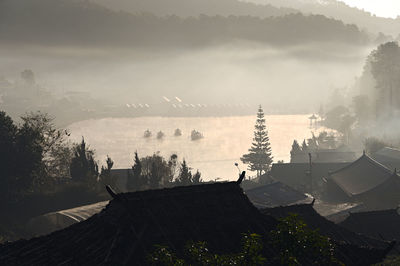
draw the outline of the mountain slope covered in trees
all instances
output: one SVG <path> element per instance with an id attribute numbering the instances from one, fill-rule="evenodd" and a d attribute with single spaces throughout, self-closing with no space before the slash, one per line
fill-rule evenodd
<path id="1" fill-rule="evenodd" d="M 381 32 L 386 34 L 390 34 L 394 37 L 397 37 L 400 33 L 400 18 L 395 19 L 389 18 L 377 17 L 369 12 L 352 7 L 341 1 L 333 0 L 319 0 L 321 1 L 313 0 L 242 0 L 244 1 L 259 4 L 267 4 L 282 8 L 293 8 L 298 10 L 305 14 L 320 14 L 337 19 L 341 20 L 345 23 L 354 23 L 362 29 L 366 29 L 372 32 L 377 33 Z"/>
<path id="2" fill-rule="evenodd" d="M 289 45 L 316 42 L 334 42 L 350 44 L 366 44 L 368 37 L 353 25 L 345 25 L 341 21 L 330 19 L 320 15 L 305 16 L 298 13 L 280 17 L 260 18 L 245 16 L 204 16 L 185 18 L 171 16 L 162 18 L 149 14 L 134 14 L 112 11 L 99 5 L 84 1 L 50 0 L 39 0 L 35 1 L 23 0 L 3 0 L 0 4 L 0 39 L 5 43 L 15 43 L 49 45 L 80 45 L 84 44 L 99 46 L 121 45 L 126 46 L 146 46 L 150 45 L 166 47 L 171 45 L 176 46 L 193 46 L 223 43 L 240 40 L 264 43 L 274 45 Z"/>
<path id="3" fill-rule="evenodd" d="M 117 11 L 121 10 L 133 13 L 145 12 L 154 14 L 158 16 L 175 15 L 183 17 L 193 16 L 197 16 L 202 14 L 211 16 L 218 15 L 226 16 L 233 15 L 246 16 L 248 15 L 261 17 L 280 16 L 292 13 L 296 13 L 300 11 L 290 8 L 280 8 L 269 5 L 259 5 L 252 3 L 235 0 L 89 0 L 92 2 L 100 4 L 106 7 Z"/>

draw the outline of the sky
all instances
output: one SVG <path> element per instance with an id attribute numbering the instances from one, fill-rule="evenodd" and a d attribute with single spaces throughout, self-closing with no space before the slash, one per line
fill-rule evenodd
<path id="1" fill-rule="evenodd" d="M 351 6 L 354 6 L 365 10 L 377 15 L 377 16 L 388 17 L 397 18 L 395 17 L 400 16 L 400 0 L 341 0 Z"/>

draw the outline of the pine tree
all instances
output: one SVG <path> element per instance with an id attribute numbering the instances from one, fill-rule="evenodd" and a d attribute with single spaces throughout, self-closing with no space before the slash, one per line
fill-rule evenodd
<path id="1" fill-rule="evenodd" d="M 103 184 L 104 185 L 109 185 L 113 187 L 115 186 L 115 181 L 111 174 L 111 170 L 114 164 L 114 162 L 107 154 L 106 165 L 107 165 L 106 167 L 102 166 L 101 169 L 100 180 Z"/>
<path id="2" fill-rule="evenodd" d="M 140 160 L 137 152 L 135 152 L 134 164 L 132 167 L 132 171 L 128 171 L 128 174 L 127 187 L 129 191 L 136 191 L 144 188 L 147 184 L 147 180 L 143 177 L 142 172 L 142 164 L 141 160 Z"/>
<path id="3" fill-rule="evenodd" d="M 179 184 L 185 186 L 190 185 L 192 182 L 192 174 L 190 170 L 191 170 L 187 164 L 185 160 L 183 160 L 183 161 L 181 164 L 180 171 L 176 181 Z"/>
<path id="4" fill-rule="evenodd" d="M 262 109 L 261 104 L 258 109 L 257 117 L 254 134 L 253 142 L 248 154 L 243 155 L 241 159 L 242 162 L 249 165 L 248 168 L 251 171 L 256 171 L 258 177 L 265 173 L 269 171 L 273 160 L 268 134 L 265 121 L 263 109 Z"/>
<path id="5" fill-rule="evenodd" d="M 193 175 L 192 179 L 192 183 L 195 184 L 199 184 L 203 182 L 202 177 L 201 179 L 201 174 L 198 169 L 194 175 Z"/>
<path id="6" fill-rule="evenodd" d="M 290 152 L 291 156 L 291 162 L 293 161 L 293 157 L 298 154 L 302 153 L 301 147 L 300 146 L 298 142 L 296 141 L 298 140 L 294 140 L 292 146 L 292 148 Z"/>
<path id="7" fill-rule="evenodd" d="M 303 152 L 307 152 L 308 151 L 308 147 L 306 142 L 304 138 L 301 148 L 301 149 Z"/>
<path id="8" fill-rule="evenodd" d="M 98 166 L 94 158 L 94 151 L 89 149 L 86 145 L 83 137 L 82 142 L 74 147 L 74 155 L 71 161 L 70 170 L 72 180 L 87 183 L 89 187 L 93 187 L 97 181 L 98 173 Z"/>

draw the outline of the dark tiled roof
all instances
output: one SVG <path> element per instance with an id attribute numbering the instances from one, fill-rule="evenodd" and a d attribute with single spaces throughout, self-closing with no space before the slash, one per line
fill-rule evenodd
<path id="1" fill-rule="evenodd" d="M 103 201 L 97 203 L 59 211 L 44 214 L 30 219 L 26 226 L 27 230 L 34 236 L 44 235 L 67 227 L 71 225 L 85 220 L 98 213 L 107 205 L 109 201 Z"/>
<path id="2" fill-rule="evenodd" d="M 126 263 L 130 265 L 137 265 L 144 264 L 146 255 L 151 251 L 155 244 L 167 245 L 178 251 L 189 241 L 206 241 L 212 251 L 225 253 L 237 251 L 240 246 L 242 234 L 250 231 L 264 235 L 276 226 L 276 222 L 274 218 L 262 215 L 250 202 L 240 187 L 237 182 L 230 182 L 164 189 L 121 194 L 117 194 L 104 210 L 85 221 L 78 223 L 49 235 L 28 240 L 22 240 L 0 246 L 0 265 L 120 265 Z"/>
<path id="3" fill-rule="evenodd" d="M 245 191 L 245 193 L 254 205 L 258 208 L 268 208 L 293 204 L 300 201 L 310 200 L 307 196 L 300 192 L 280 182 L 276 182 L 271 184 L 270 184 L 251 189 Z"/>
<path id="4" fill-rule="evenodd" d="M 386 147 L 377 152 L 372 156 L 375 160 L 381 163 L 393 171 L 397 168 L 398 169 L 400 169 L 400 150 L 392 148 Z"/>
<path id="5" fill-rule="evenodd" d="M 368 156 L 364 154 L 357 160 L 349 165 L 330 174 L 330 180 L 337 184 L 349 197 L 361 194 L 373 189 L 378 186 L 389 180 L 392 175 L 391 171 L 383 165 Z"/>
<path id="6" fill-rule="evenodd" d="M 340 243 L 355 244 L 353 245 L 372 247 L 379 248 L 383 248 L 387 246 L 387 243 L 377 240 L 371 239 L 362 235 L 357 234 L 350 231 L 337 225 L 321 216 L 316 212 L 311 204 L 303 204 L 299 205 L 294 205 L 282 207 L 270 208 L 265 209 L 261 210 L 262 213 L 268 215 L 272 216 L 277 219 L 280 219 L 286 217 L 291 213 L 299 215 L 311 229 L 319 229 L 321 233 Z"/>
<path id="7" fill-rule="evenodd" d="M 309 163 L 284 163 L 282 164 L 273 164 L 271 171 L 271 175 L 277 180 L 285 183 L 285 180 L 290 181 L 296 182 L 298 180 L 304 180 L 308 178 L 307 174 L 310 167 Z M 315 179 L 322 179 L 323 177 L 327 177 L 329 173 L 338 170 L 350 164 L 348 163 L 312 163 L 313 177 Z"/>
<path id="8" fill-rule="evenodd" d="M 340 223 L 340 225 L 350 230 L 379 239 L 392 240 L 394 239 L 398 241 L 400 240 L 400 216 L 395 208 L 390 210 L 384 210 L 364 212 L 354 213 L 350 213 L 346 220 Z"/>
<path id="9" fill-rule="evenodd" d="M 383 156 L 387 158 L 391 158 L 393 159 L 400 160 L 400 150 L 398 149 L 387 147 L 385 147 L 375 153 L 375 155 Z"/>

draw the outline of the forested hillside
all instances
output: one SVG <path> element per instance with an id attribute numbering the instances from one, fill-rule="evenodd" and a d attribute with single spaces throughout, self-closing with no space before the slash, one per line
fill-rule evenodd
<path id="1" fill-rule="evenodd" d="M 282 8 L 293 8 L 298 10 L 305 14 L 320 14 L 337 19 L 341 20 L 345 23 L 353 23 L 358 25 L 361 29 L 365 29 L 376 34 L 380 32 L 387 34 L 391 34 L 393 37 L 397 37 L 400 33 L 400 18 L 395 19 L 389 18 L 378 17 L 368 12 L 348 5 L 341 1 L 333 0 L 321 0 L 323 1 L 310 0 L 244 0 L 247 2 L 271 5 Z"/>
<path id="2" fill-rule="evenodd" d="M 166 47 L 170 45 L 191 46 L 221 43 L 237 40 L 244 40 L 276 45 L 289 45 L 314 42 L 340 42 L 348 44 L 365 44 L 369 38 L 354 25 L 346 25 L 340 21 L 332 19 L 319 15 L 305 16 L 298 13 L 279 17 L 272 17 L 263 19 L 249 16 L 208 16 L 202 15 L 198 17 L 180 18 L 176 16 L 160 17 L 149 14 L 134 14 L 112 11 L 99 5 L 84 1 L 54 0 L 3 0 L 0 4 L 0 38 L 3 43 L 14 43 L 50 45 L 60 44 L 64 45 L 83 44 L 101 46 L 113 45 L 134 46 L 149 45 Z"/>
<path id="3" fill-rule="evenodd" d="M 267 17 L 274 16 L 280 16 L 292 13 L 300 12 L 292 8 L 280 8 L 269 5 L 262 5 L 246 2 L 242 2 L 238 0 L 89 0 L 92 2 L 97 3 L 109 8 L 117 11 L 121 10 L 136 13 L 144 12 L 147 13 L 152 13 L 158 16 L 175 15 L 183 17 L 193 16 L 197 16 L 202 14 L 207 15 L 218 15 L 227 16 L 231 15 Z"/>

